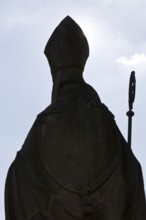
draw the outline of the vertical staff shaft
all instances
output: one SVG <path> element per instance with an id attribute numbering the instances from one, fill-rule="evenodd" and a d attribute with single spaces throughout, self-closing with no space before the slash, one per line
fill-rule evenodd
<path id="1" fill-rule="evenodd" d="M 132 134 L 132 117 L 134 116 L 134 112 L 132 111 L 133 107 L 133 105 L 135 98 L 136 84 L 135 73 L 133 70 L 131 73 L 129 84 L 129 111 L 127 112 L 128 120 L 128 143 L 131 148 Z"/>
<path id="2" fill-rule="evenodd" d="M 134 112 L 133 111 L 129 111 L 127 112 L 128 120 L 128 143 L 131 148 L 132 134 L 132 117 L 134 116 Z"/>

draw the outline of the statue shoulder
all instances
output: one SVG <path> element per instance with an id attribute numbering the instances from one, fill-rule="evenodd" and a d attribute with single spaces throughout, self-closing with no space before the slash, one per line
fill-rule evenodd
<path id="1" fill-rule="evenodd" d="M 44 117 L 45 119 L 47 115 L 51 114 L 55 114 L 59 113 L 59 109 L 57 105 L 52 104 L 50 105 L 45 109 L 37 115 L 36 122 L 37 122 L 43 119 Z"/>

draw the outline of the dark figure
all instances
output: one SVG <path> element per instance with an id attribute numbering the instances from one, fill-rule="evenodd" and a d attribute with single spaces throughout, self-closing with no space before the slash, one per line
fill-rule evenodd
<path id="1" fill-rule="evenodd" d="M 21 149 L 17 155 L 9 170 L 6 182 L 5 200 L 6 214 L 6 220 L 85 220 L 146 220 L 146 209 L 142 174 L 140 165 L 118 129 L 112 114 L 104 104 L 102 104 L 98 95 L 95 90 L 84 81 L 82 75 L 85 64 L 89 54 L 89 50 L 87 41 L 81 29 L 70 17 L 66 17 L 54 31 L 45 48 L 45 53 L 49 62 L 53 79 L 53 84 L 52 101 L 51 105 L 38 115 Z"/>

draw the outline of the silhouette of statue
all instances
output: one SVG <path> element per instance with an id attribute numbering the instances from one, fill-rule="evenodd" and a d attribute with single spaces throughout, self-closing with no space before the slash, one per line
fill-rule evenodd
<path id="1" fill-rule="evenodd" d="M 72 220 L 76 219 L 120 220 L 146 220 L 146 213 L 145 198 L 141 168 L 139 163 L 121 134 L 115 122 L 113 115 L 101 101 L 95 90 L 89 85 L 85 83 L 82 75 L 89 52 L 87 40 L 79 26 L 68 16 L 67 16 L 54 31 L 45 48 L 45 53 L 50 65 L 53 81 L 52 104 L 38 115 L 21 149 L 18 153 L 8 172 L 6 183 L 5 194 L 6 220 Z"/>

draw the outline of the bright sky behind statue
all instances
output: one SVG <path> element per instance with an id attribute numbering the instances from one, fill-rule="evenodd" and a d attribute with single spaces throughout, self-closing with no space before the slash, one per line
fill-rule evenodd
<path id="1" fill-rule="evenodd" d="M 1 103 L 0 114 L 1 123 L 0 128 L 0 209 L 0 219 L 4 219 L 4 185 L 7 172 L 10 165 L 14 159 L 17 151 L 19 151 L 38 113 L 45 109 L 50 103 L 51 96 L 52 82 L 49 66 L 46 58 L 43 52 L 46 44 L 53 31 L 63 18 L 69 15 L 77 22 L 84 32 L 88 40 L 90 49 L 90 55 L 85 68 L 84 75 L 85 80 L 95 88 L 101 99 L 108 107 L 115 116 L 116 121 L 123 135 L 127 140 L 127 118 L 126 113 L 128 110 L 128 89 L 130 72 L 135 69 L 137 82 L 136 87 L 136 96 L 134 104 L 134 108 L 132 144 L 133 152 L 140 162 L 142 166 L 144 178 L 146 183 L 146 136 L 145 132 L 146 124 L 146 118 L 145 114 L 146 110 L 146 35 L 146 0 L 90 0 L 80 1 L 76 0 L 72 1 L 64 0 L 60 1 L 54 0 L 32 0 L 28 1 L 24 0 L 0 0 L 0 65 L 1 71 L 0 99 Z"/>

